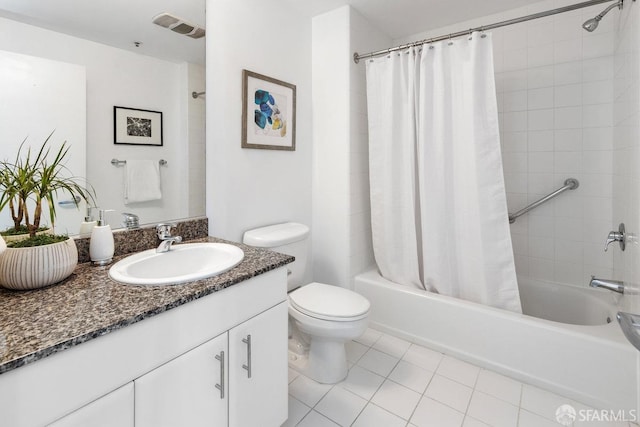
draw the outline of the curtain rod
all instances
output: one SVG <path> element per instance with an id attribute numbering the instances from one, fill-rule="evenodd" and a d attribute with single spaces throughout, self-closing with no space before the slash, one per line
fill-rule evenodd
<path id="1" fill-rule="evenodd" d="M 528 21 L 557 14 L 571 11 L 603 3 L 611 2 L 616 0 L 592 0 L 584 2 L 536 13 L 521 17 L 503 21 L 496 23 L 440 36 L 409 43 L 402 45 L 390 48 L 363 54 L 353 53 L 353 59 L 356 64 L 362 59 L 371 58 L 388 54 L 392 52 L 426 44 L 458 37 L 468 35 L 476 31 L 484 31 Z M 620 6 L 622 9 L 622 0 Z"/>

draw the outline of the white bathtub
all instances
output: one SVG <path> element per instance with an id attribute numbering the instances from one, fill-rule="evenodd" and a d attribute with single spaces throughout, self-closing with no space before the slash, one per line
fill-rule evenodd
<path id="1" fill-rule="evenodd" d="M 371 326 L 472 363 L 601 409 L 636 409 L 636 350 L 626 341 L 615 319 L 617 296 L 608 291 L 579 287 L 519 280 L 525 314 L 518 314 L 458 299 L 410 288 L 393 283 L 381 277 L 376 270 L 370 270 L 355 277 L 355 290 L 371 301 Z"/>

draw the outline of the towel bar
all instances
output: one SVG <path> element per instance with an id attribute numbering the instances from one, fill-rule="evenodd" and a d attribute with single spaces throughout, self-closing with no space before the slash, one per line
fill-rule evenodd
<path id="1" fill-rule="evenodd" d="M 113 158 L 110 163 L 115 166 L 119 166 L 124 165 L 126 164 L 126 160 L 120 160 Z M 159 160 L 159 165 L 162 166 L 168 165 L 166 164 L 168 163 L 166 160 L 162 159 Z"/>

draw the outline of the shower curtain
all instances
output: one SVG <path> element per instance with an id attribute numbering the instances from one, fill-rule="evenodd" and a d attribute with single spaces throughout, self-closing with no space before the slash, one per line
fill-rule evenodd
<path id="1" fill-rule="evenodd" d="M 470 39 L 458 39 L 418 47 L 367 62 L 367 90 L 369 125 L 371 208 L 374 253 L 378 267 L 384 277 L 397 283 L 517 312 L 521 310 L 511 243 L 501 158 L 491 39 L 491 35 L 474 33 Z"/>

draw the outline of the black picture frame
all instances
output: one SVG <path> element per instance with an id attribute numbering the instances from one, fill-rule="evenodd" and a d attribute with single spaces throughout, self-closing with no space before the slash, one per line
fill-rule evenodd
<path id="1" fill-rule="evenodd" d="M 114 144 L 123 145 L 163 146 L 163 113 L 159 111 L 148 110 L 118 106 L 114 106 Z"/>

